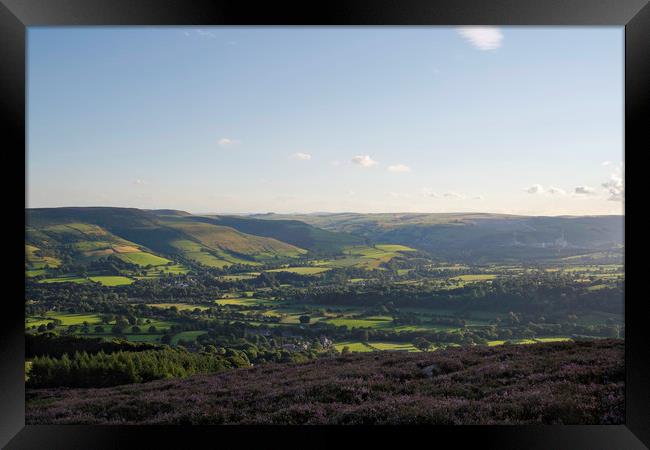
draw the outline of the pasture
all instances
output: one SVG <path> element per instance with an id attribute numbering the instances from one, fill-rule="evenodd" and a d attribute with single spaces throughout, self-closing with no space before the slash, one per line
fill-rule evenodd
<path id="1" fill-rule="evenodd" d="M 165 258 L 154 255 L 150 253 L 142 252 L 130 252 L 126 253 L 120 253 L 115 256 L 126 262 L 137 265 L 142 267 L 149 266 L 162 266 L 167 264 L 172 261 Z"/>
<path id="2" fill-rule="evenodd" d="M 93 282 L 97 282 L 105 286 L 115 286 L 128 285 L 134 282 L 134 279 L 123 276 L 91 276 L 87 278 Z"/>
<path id="3" fill-rule="evenodd" d="M 177 345 L 181 341 L 196 341 L 197 337 L 207 333 L 207 331 L 184 331 L 173 336 L 170 343 L 173 345 Z"/>

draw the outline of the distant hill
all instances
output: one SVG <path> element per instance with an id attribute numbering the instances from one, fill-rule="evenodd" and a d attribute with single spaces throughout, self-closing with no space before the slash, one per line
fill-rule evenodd
<path id="1" fill-rule="evenodd" d="M 304 254 L 306 250 L 275 239 L 243 233 L 232 228 L 194 221 L 191 216 L 175 211 L 155 212 L 129 208 L 48 208 L 26 210 L 26 236 L 27 252 L 40 258 L 47 256 L 55 258 L 64 254 L 72 257 L 74 263 L 84 263 L 95 258 L 111 254 L 140 252 L 156 254 L 172 257 L 176 255 L 213 267 L 221 267 L 237 263 L 253 264 L 266 261 L 295 257 Z"/>
<path id="2" fill-rule="evenodd" d="M 476 213 L 444 213 L 436 214 L 400 213 L 378 214 L 338 213 L 318 214 L 290 215 L 266 214 L 251 217 L 272 221 L 282 221 L 291 218 L 332 231 L 350 233 L 377 242 L 402 244 L 448 258 L 476 260 L 533 259 L 567 257 L 588 253 L 600 252 L 620 260 L 622 256 L 624 216 L 538 217 Z"/>
<path id="3" fill-rule="evenodd" d="M 300 364 L 262 364 L 212 375 L 194 376 L 184 380 L 165 380 L 100 389 L 27 389 L 26 424 L 30 424 L 223 424 L 446 424 L 621 424 L 624 420 L 624 340 L 602 340 L 545 344 L 462 347 L 423 353 L 411 353 L 384 351 L 313 360 Z"/>
<path id="4" fill-rule="evenodd" d="M 242 216 L 193 216 L 192 220 L 230 227 L 245 233 L 272 238 L 318 253 L 339 253 L 345 246 L 363 245 L 367 239 L 344 232 L 335 232 L 322 229 L 297 220 L 266 220 Z"/>

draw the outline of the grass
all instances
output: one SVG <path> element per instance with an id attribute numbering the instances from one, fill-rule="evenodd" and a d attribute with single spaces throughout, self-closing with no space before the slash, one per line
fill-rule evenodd
<path id="1" fill-rule="evenodd" d="M 338 343 L 334 343 L 335 347 L 338 351 L 342 351 L 344 347 L 348 347 L 351 352 L 369 352 L 376 351 L 374 348 L 367 344 L 362 342 L 348 341 Z"/>
<path id="2" fill-rule="evenodd" d="M 128 285 L 136 281 L 128 277 L 120 276 L 92 276 L 88 278 L 92 281 L 97 282 L 105 286 L 113 286 Z"/>
<path id="3" fill-rule="evenodd" d="M 335 318 L 333 319 L 327 319 L 326 322 L 338 326 L 344 326 L 350 329 L 353 328 L 373 328 L 386 327 L 392 325 L 392 320 L 389 318 L 365 318 L 361 319 L 343 318 Z"/>
<path id="4" fill-rule="evenodd" d="M 259 305 L 267 305 L 273 301 L 268 299 L 263 299 L 244 297 L 239 297 L 237 298 L 224 298 L 215 300 L 215 303 L 223 306 L 226 305 L 246 306 Z"/>
<path id="5" fill-rule="evenodd" d="M 61 276 L 63 277 L 49 278 L 43 279 L 38 282 L 41 283 L 60 283 L 64 282 L 79 283 L 86 283 L 89 281 L 85 278 L 84 278 L 76 276 Z"/>
<path id="6" fill-rule="evenodd" d="M 220 281 L 235 281 L 248 280 L 256 278 L 259 274 L 258 275 L 250 274 L 240 274 L 236 275 L 226 275 L 218 277 Z"/>
<path id="7" fill-rule="evenodd" d="M 381 265 L 389 261 L 395 257 L 401 256 L 401 252 L 410 252 L 416 250 L 406 246 L 390 244 L 378 244 L 374 246 L 353 246 L 345 247 L 342 252 L 344 256 L 343 258 L 326 260 L 320 263 L 319 265 L 335 268 L 346 267 L 357 267 L 370 270 L 380 268 Z"/>
<path id="8" fill-rule="evenodd" d="M 30 268 L 35 269 L 43 269 L 46 265 L 53 268 L 59 267 L 61 263 L 59 259 L 49 256 L 38 256 L 35 254 L 41 250 L 37 247 L 32 245 L 26 244 L 25 247 L 26 254 L 26 258 Z"/>
<path id="9" fill-rule="evenodd" d="M 93 325 L 100 324 L 100 317 L 98 314 L 90 313 L 74 313 L 56 312 L 50 311 L 45 314 L 46 318 L 56 319 L 60 320 L 63 326 L 77 325 L 81 325 L 85 322 L 88 322 L 89 325 Z"/>
<path id="10" fill-rule="evenodd" d="M 369 342 L 368 344 L 372 347 L 378 350 L 383 351 L 398 351 L 419 352 L 419 350 L 409 343 L 383 342 Z"/>
<path id="11" fill-rule="evenodd" d="M 177 345 L 180 340 L 189 341 L 196 341 L 197 337 L 207 333 L 207 331 L 184 331 L 173 336 L 171 340 L 171 345 Z"/>
<path id="12" fill-rule="evenodd" d="M 149 253 L 143 252 L 133 252 L 129 253 L 120 253 L 115 256 L 126 262 L 130 263 L 135 264 L 142 267 L 149 265 L 154 266 L 161 266 L 166 264 L 170 262 L 170 260 Z"/>
<path id="13" fill-rule="evenodd" d="M 492 280 L 496 278 L 496 275 L 492 274 L 467 274 L 465 275 L 461 275 L 449 278 L 450 280 L 454 280 L 466 282 L 472 282 Z"/>

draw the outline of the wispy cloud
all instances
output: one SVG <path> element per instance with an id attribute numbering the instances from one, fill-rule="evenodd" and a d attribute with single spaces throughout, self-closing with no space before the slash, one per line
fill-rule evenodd
<path id="1" fill-rule="evenodd" d="M 378 162 L 373 160 L 369 155 L 356 155 L 358 156 L 354 156 L 351 160 L 353 163 L 362 167 L 367 168 L 374 166 L 378 164 Z"/>
<path id="2" fill-rule="evenodd" d="M 611 161 L 604 161 L 600 164 L 605 167 L 611 165 Z"/>
<path id="3" fill-rule="evenodd" d="M 411 171 L 410 167 L 403 164 L 395 164 L 397 165 L 392 165 L 388 167 L 388 171 L 393 172 L 409 172 Z"/>
<path id="4" fill-rule="evenodd" d="M 523 190 L 529 194 L 541 194 L 545 192 L 543 186 L 540 184 L 535 184 Z"/>
<path id="5" fill-rule="evenodd" d="M 448 191 L 450 192 L 446 192 L 442 195 L 446 198 L 453 199 L 464 199 L 467 197 L 463 194 L 457 193 L 458 192 Z"/>
<path id="6" fill-rule="evenodd" d="M 220 138 L 218 142 L 218 145 L 222 147 L 226 147 L 238 144 L 240 143 L 240 141 L 236 139 L 227 138 L 223 137 L 225 138 Z"/>
<path id="7" fill-rule="evenodd" d="M 138 185 L 147 185 L 148 183 L 148 182 L 142 179 L 135 179 L 133 182 L 133 184 Z"/>
<path id="8" fill-rule="evenodd" d="M 574 194 L 577 195 L 595 195 L 596 191 L 592 188 L 588 186 L 579 186 L 574 189 Z"/>
<path id="9" fill-rule="evenodd" d="M 310 160 L 312 156 L 309 154 L 301 152 L 298 152 L 291 155 L 292 160 L 293 159 L 305 161 Z"/>
<path id="10" fill-rule="evenodd" d="M 475 47 L 481 50 L 493 50 L 501 47 L 503 39 L 503 35 L 499 28 L 493 27 L 470 26 L 468 27 L 458 27 L 457 32 Z"/>
<path id="11" fill-rule="evenodd" d="M 421 194 L 425 196 L 435 198 L 440 198 L 441 196 L 439 194 L 428 188 L 422 188 L 420 191 Z"/>
<path id="12" fill-rule="evenodd" d="M 548 193 L 554 195 L 566 195 L 566 191 L 560 188 L 551 186 L 548 190 Z"/>

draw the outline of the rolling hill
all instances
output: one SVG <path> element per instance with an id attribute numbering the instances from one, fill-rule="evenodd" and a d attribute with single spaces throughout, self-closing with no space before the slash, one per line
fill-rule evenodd
<path id="1" fill-rule="evenodd" d="M 26 210 L 26 238 L 28 262 L 34 269 L 44 265 L 44 258 L 49 257 L 52 263 L 60 256 L 67 255 L 76 263 L 86 263 L 101 256 L 114 255 L 126 261 L 136 263 L 167 262 L 166 257 L 180 256 L 213 267 L 221 267 L 238 263 L 256 264 L 266 261 L 291 258 L 304 254 L 306 250 L 275 239 L 243 233 L 230 227 L 195 221 L 185 214 L 168 211 L 164 214 L 129 208 L 48 208 Z"/>
<path id="2" fill-rule="evenodd" d="M 313 252 L 330 254 L 340 252 L 344 247 L 365 244 L 367 239 L 344 232 L 335 232 L 322 229 L 297 220 L 276 220 L 272 221 L 240 216 L 192 216 L 192 220 L 233 228 L 244 233 L 276 239 Z"/>
<path id="3" fill-rule="evenodd" d="M 292 218 L 327 230 L 353 234 L 377 243 L 392 243 L 405 245 L 448 258 L 475 260 L 532 259 L 555 258 L 600 252 L 620 261 L 622 257 L 624 216 L 540 217 L 474 213 L 444 213 L 436 214 L 394 213 L 386 214 L 326 213 L 295 215 L 271 214 L 252 215 L 253 218 L 271 221 L 283 221 Z"/>

